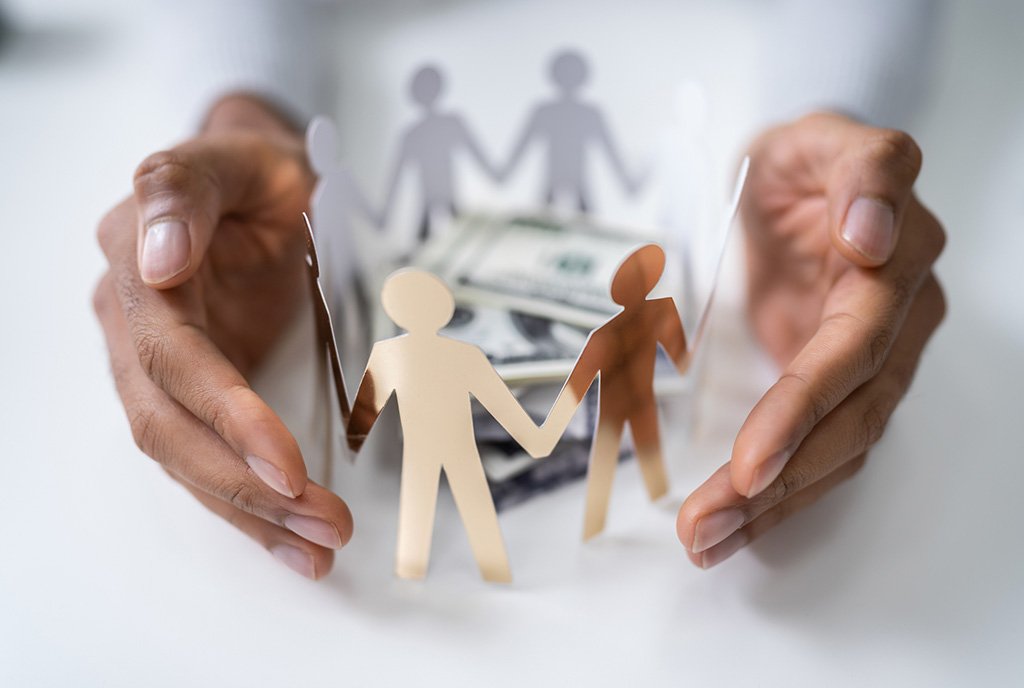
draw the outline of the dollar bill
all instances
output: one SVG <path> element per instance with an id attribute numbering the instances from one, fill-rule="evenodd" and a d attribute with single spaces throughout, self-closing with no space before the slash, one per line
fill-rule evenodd
<path id="1" fill-rule="evenodd" d="M 495 216 L 473 215 L 457 221 L 444 233 L 424 246 L 415 262 L 445 279 L 460 302 L 498 307 L 589 329 L 600 325 L 620 309 L 609 296 L 611 280 L 619 264 L 632 250 L 653 237 L 635 231 L 607 229 L 580 218 L 566 220 L 543 216 Z"/>

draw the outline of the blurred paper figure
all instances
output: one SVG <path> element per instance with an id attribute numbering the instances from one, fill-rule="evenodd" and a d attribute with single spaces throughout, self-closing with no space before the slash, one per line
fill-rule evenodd
<path id="1" fill-rule="evenodd" d="M 460 115 L 449 112 L 440 112 L 435 108 L 444 88 L 444 77 L 437 67 L 428 65 L 419 69 L 414 75 L 410 85 L 410 96 L 422 110 L 422 116 L 403 133 L 389 179 L 381 225 L 386 224 L 392 211 L 402 174 L 407 167 L 414 170 L 422 196 L 423 208 L 418 233 L 419 241 L 425 240 L 434 228 L 436 215 L 457 215 L 456 193 L 454 175 L 454 158 L 461 149 L 468 152 L 482 169 L 492 178 L 497 179 L 498 173 L 482 151 L 477 141 Z"/>
<path id="2" fill-rule="evenodd" d="M 584 57 L 576 51 L 563 51 L 556 55 L 550 64 L 550 76 L 558 92 L 556 99 L 539 104 L 532 112 L 502 172 L 503 179 L 513 172 L 527 148 L 534 142 L 543 143 L 546 149 L 547 178 L 544 193 L 546 202 L 550 207 L 563 198 L 575 209 L 585 213 L 594 208 L 586 173 L 587 151 L 596 144 L 603 149 L 622 187 L 631 194 L 636 191 L 638 183 L 629 176 L 600 109 L 596 106 L 580 99 L 579 92 L 589 77 L 589 67 Z"/>

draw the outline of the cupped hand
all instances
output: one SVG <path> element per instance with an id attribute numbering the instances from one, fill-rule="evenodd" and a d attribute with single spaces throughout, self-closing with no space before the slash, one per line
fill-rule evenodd
<path id="1" fill-rule="evenodd" d="M 902 132 L 873 128 L 833 114 L 816 114 L 766 132 L 752 145 L 750 174 L 741 212 L 747 239 L 750 317 L 756 335 L 784 372 L 753 409 L 736 437 L 731 459 L 690 495 L 679 512 L 676 530 L 692 561 L 705 569 L 719 563 L 790 514 L 810 504 L 860 468 L 910 384 L 924 348 L 945 315 L 945 300 L 932 268 L 945 243 L 945 232 L 912 191 L 922 160 L 916 142 Z"/>
<path id="2" fill-rule="evenodd" d="M 301 212 L 306 209 L 313 181 L 307 167 L 301 137 L 267 106 L 252 98 L 234 97 L 216 105 L 201 135 L 173 149 L 150 156 L 135 171 L 134 194 L 112 209 L 99 225 L 98 239 L 110 265 L 95 291 L 94 306 L 105 333 L 115 382 L 138 446 L 194 494 L 199 501 L 263 545 L 287 565 L 310 578 L 321 578 L 332 566 L 334 550 L 348 542 L 354 526 L 347 506 L 334 493 L 310 481 L 297 443 L 278 416 L 248 385 L 245 377 L 260 362 L 307 296 Z"/>

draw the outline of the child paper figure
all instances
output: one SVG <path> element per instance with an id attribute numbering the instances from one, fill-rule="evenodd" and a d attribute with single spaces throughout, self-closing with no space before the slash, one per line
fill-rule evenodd
<path id="1" fill-rule="evenodd" d="M 629 422 L 634 442 L 636 456 L 650 499 L 655 500 L 667 493 L 668 485 L 661 449 L 653 381 L 657 346 L 662 346 L 681 374 L 687 369 L 690 359 L 680 318 L 672 298 L 646 299 L 657 284 L 665 267 L 665 253 L 658 245 L 648 244 L 636 250 L 623 261 L 612 279 L 611 296 L 623 309 L 606 323 L 591 333 L 545 424 L 564 428 L 596 377 L 599 381 L 598 418 L 589 463 L 583 538 L 588 539 L 603 531 L 624 425 Z"/>
<path id="2" fill-rule="evenodd" d="M 496 514 L 474 438 L 470 396 L 474 396 L 534 458 L 549 454 L 557 439 L 553 432 L 536 427 L 479 348 L 437 334 L 455 314 L 452 293 L 439 278 L 423 270 L 405 269 L 390 275 L 382 289 L 382 304 L 387 315 L 408 333 L 375 343 L 353 404 L 348 433 L 350 447 L 357 451 L 392 394 L 397 398 L 404 440 L 396 569 L 398 577 L 423 578 L 427 570 L 440 473 L 443 468 L 481 573 L 488 582 L 510 582 L 509 565 Z"/>
<path id="3" fill-rule="evenodd" d="M 493 179 L 497 180 L 498 173 L 483 152 L 461 116 L 450 112 L 439 112 L 435 107 L 444 87 L 444 78 L 439 69 L 433 66 L 424 66 L 415 73 L 410 85 L 410 96 L 422 109 L 422 116 L 403 133 L 398 152 L 390 175 L 381 224 L 386 224 L 392 210 L 403 170 L 410 167 L 415 171 L 422 194 L 423 206 L 418 238 L 424 241 L 432 230 L 432 218 L 437 212 L 455 217 L 457 210 L 453 163 L 456 153 L 463 149 L 471 154 L 479 166 Z"/>
<path id="4" fill-rule="evenodd" d="M 633 194 L 637 189 L 638 183 L 630 179 L 600 110 L 595 105 L 582 101 L 577 94 L 588 78 L 588 64 L 581 54 L 573 51 L 565 51 L 556 55 L 550 64 L 550 76 L 558 91 L 558 97 L 535 106 L 501 174 L 502 178 L 512 173 L 529 145 L 535 141 L 543 142 L 547 150 L 546 165 L 545 201 L 550 206 L 564 196 L 581 212 L 587 213 L 593 206 L 585 171 L 587 150 L 595 144 L 602 147 L 623 188 Z"/>

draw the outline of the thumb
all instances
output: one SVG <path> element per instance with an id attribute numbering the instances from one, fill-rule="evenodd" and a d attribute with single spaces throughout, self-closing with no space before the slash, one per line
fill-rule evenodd
<path id="1" fill-rule="evenodd" d="M 862 267 L 876 267 L 888 262 L 898 241 L 903 214 L 912 194 L 912 189 L 921 167 L 921 152 L 914 140 L 904 132 L 863 127 L 846 145 L 846 150 L 828 183 L 832 243 L 841 254 L 853 263 Z"/>
<path id="2" fill-rule="evenodd" d="M 188 280 L 198 269 L 222 214 L 236 205 L 243 192 L 252 167 L 252 156 L 247 156 L 244 144 L 231 141 L 209 141 L 195 140 L 175 148 L 150 155 L 137 168 L 134 179 L 135 198 L 139 210 L 138 241 L 138 264 L 141 277 L 147 285 L 163 289 L 177 286 Z"/>

